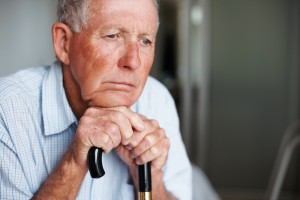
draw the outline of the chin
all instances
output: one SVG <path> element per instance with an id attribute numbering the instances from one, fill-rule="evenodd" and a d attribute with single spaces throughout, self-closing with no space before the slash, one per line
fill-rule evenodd
<path id="1" fill-rule="evenodd" d="M 102 107 L 107 108 L 112 107 L 116 107 L 121 106 L 130 107 L 136 102 L 137 98 L 133 98 L 132 96 L 123 96 L 125 95 L 119 96 L 111 95 L 106 97 L 106 95 L 102 96 L 101 97 L 92 99 L 89 104 L 91 106 Z"/>

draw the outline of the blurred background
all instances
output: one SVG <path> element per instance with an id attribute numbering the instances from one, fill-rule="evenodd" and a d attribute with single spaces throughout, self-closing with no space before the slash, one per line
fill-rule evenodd
<path id="1" fill-rule="evenodd" d="M 286 129 L 299 118 L 300 112 L 300 47 L 300 0 L 160 0 L 160 17 L 161 23 L 157 41 L 156 59 L 151 74 L 165 84 L 175 98 L 181 122 L 182 135 L 191 161 L 203 171 L 220 197 L 225 200 L 256 200 L 265 199 L 275 186 L 276 170 L 281 163 L 286 163 L 286 173 L 281 179 L 283 187 L 279 187 L 280 197 L 273 199 L 291 200 L 300 199 L 300 162 L 299 147 L 295 144 L 289 162 L 282 162 L 280 159 L 283 154 Z M 51 27 L 56 18 L 56 0 L 39 0 L 0 0 L 0 77 L 24 68 L 53 63 L 55 58 L 52 46 Z"/>

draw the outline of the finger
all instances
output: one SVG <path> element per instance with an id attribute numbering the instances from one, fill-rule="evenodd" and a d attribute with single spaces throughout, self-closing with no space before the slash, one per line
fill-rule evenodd
<path id="1" fill-rule="evenodd" d="M 167 161 L 168 156 L 160 156 L 155 159 L 156 160 L 151 161 L 151 171 L 153 172 L 157 170 L 161 170 L 165 165 Z"/>
<path id="2" fill-rule="evenodd" d="M 121 140 L 121 135 L 120 131 L 119 126 L 111 121 L 107 120 L 100 119 L 88 116 L 83 116 L 80 120 L 80 122 L 78 128 L 79 132 L 82 136 L 82 138 L 84 138 L 88 137 L 88 138 L 90 145 L 92 144 L 95 136 L 94 135 L 98 133 L 101 134 L 107 134 L 110 139 L 113 146 L 114 147 L 115 147 L 119 145 Z M 100 142 L 99 140 L 98 143 Z"/>
<path id="3" fill-rule="evenodd" d="M 110 109 L 106 108 L 92 107 L 88 109 L 85 114 L 92 117 L 97 118 L 100 120 L 105 121 L 110 121 L 116 124 L 119 128 L 121 136 L 121 139 L 122 143 L 127 140 L 132 136 L 133 132 L 132 126 L 129 118 L 123 113 L 114 108 Z"/>
<path id="4" fill-rule="evenodd" d="M 119 126 L 120 133 L 121 137 L 121 141 L 123 145 L 133 134 L 133 131 L 132 126 L 128 118 L 122 113 L 118 111 L 110 111 L 110 112 L 106 117 L 105 115 L 106 120 L 109 120 L 113 122 Z"/>
<path id="5" fill-rule="evenodd" d="M 145 127 L 144 126 L 144 122 L 142 118 L 142 116 L 138 115 L 140 114 L 134 112 L 126 107 L 122 106 L 118 107 L 110 108 L 110 109 L 116 110 L 123 113 L 129 120 L 133 128 L 134 129 L 138 131 L 143 131 Z"/>
<path id="6" fill-rule="evenodd" d="M 131 150 L 131 154 L 132 158 L 135 158 L 139 156 L 146 151 L 159 142 L 164 136 L 165 135 L 163 129 L 158 129 L 160 130 L 156 130 L 155 133 L 149 134 L 145 136 L 142 140 L 135 148 Z"/>
<path id="7" fill-rule="evenodd" d="M 155 131 L 156 130 L 160 129 L 159 126 L 158 122 L 155 120 L 150 120 L 146 119 L 148 120 L 144 120 L 144 124 L 145 128 L 144 131 L 138 132 L 139 131 L 134 131 L 134 133 L 128 142 L 127 146 L 126 144 L 127 149 L 131 150 L 137 146 L 143 139 L 145 136 Z"/>
<path id="8" fill-rule="evenodd" d="M 118 125 L 110 121 L 102 121 L 97 123 L 97 129 L 99 129 L 99 132 L 107 134 L 112 142 L 113 148 L 117 147 L 120 144 L 121 140 L 121 134 L 120 129 Z M 101 124 L 101 126 L 98 125 Z"/>
<path id="9" fill-rule="evenodd" d="M 147 118 L 145 115 L 139 114 L 140 118 L 144 121 L 148 119 Z"/>
<path id="10" fill-rule="evenodd" d="M 121 159 L 128 165 L 126 166 L 132 167 L 130 166 L 135 165 L 134 161 L 135 160 L 131 158 L 130 153 L 125 147 L 126 146 L 120 145 L 116 148 L 116 152 Z"/>
<path id="11" fill-rule="evenodd" d="M 136 164 L 140 165 L 152 161 L 150 162 L 154 162 L 157 165 L 156 161 L 158 161 L 162 162 L 162 159 L 160 158 L 167 158 L 169 149 L 169 140 L 166 138 L 165 138 L 162 140 L 157 144 L 153 146 L 138 157 L 136 159 Z M 159 163 L 162 165 L 164 165 L 164 163 Z M 156 160 L 157 158 L 159 160 Z"/>
<path id="12" fill-rule="evenodd" d="M 93 147 L 94 146 L 100 148 L 106 153 L 110 152 L 113 148 L 113 143 L 111 139 L 108 134 L 105 133 L 100 131 L 99 129 L 95 128 L 93 132 L 92 130 L 91 137 L 89 137 L 90 141 Z"/>

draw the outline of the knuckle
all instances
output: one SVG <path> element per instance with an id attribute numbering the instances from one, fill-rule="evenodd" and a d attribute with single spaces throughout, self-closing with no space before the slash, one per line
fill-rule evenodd
<path id="1" fill-rule="evenodd" d="M 82 116 L 79 122 L 79 126 L 84 126 L 91 123 L 92 119 L 91 118 L 87 116 L 83 116 L 83 118 Z"/>
<path id="2" fill-rule="evenodd" d="M 119 106 L 119 111 L 124 112 L 127 110 L 126 106 Z"/>
<path id="3" fill-rule="evenodd" d="M 125 117 L 124 116 L 121 112 L 117 111 L 113 111 L 111 114 L 113 118 L 117 121 L 123 121 Z"/>
<path id="4" fill-rule="evenodd" d="M 149 135 L 145 137 L 143 142 L 144 144 L 142 145 L 146 148 L 148 148 L 152 145 L 153 141 L 152 137 Z"/>
<path id="5" fill-rule="evenodd" d="M 155 156 L 158 155 L 159 151 L 160 150 L 156 147 L 152 147 L 151 149 L 150 147 L 150 153 Z"/>
<path id="6" fill-rule="evenodd" d="M 120 144 L 121 140 L 121 138 L 119 137 L 115 137 L 117 138 L 114 138 L 113 142 L 113 146 L 114 148 L 118 146 Z"/>
<path id="7" fill-rule="evenodd" d="M 109 128 L 110 132 L 114 134 L 117 134 L 119 132 L 119 128 L 116 124 L 112 124 Z"/>
<path id="8" fill-rule="evenodd" d="M 101 134 L 100 139 L 103 145 L 107 145 L 108 144 L 110 139 L 108 135 L 106 134 Z"/>
<path id="9" fill-rule="evenodd" d="M 138 157 L 138 159 L 140 162 L 140 164 L 146 163 L 146 159 L 142 156 Z"/>
<path id="10" fill-rule="evenodd" d="M 165 164 L 167 160 L 167 156 L 163 156 L 158 158 L 158 162 L 159 168 L 162 168 Z"/>
<path id="11" fill-rule="evenodd" d="M 170 148 L 170 142 L 168 138 L 166 138 L 162 141 L 164 142 L 164 147 L 165 145 L 168 151 Z"/>
<path id="12" fill-rule="evenodd" d="M 96 113 L 97 111 L 97 109 L 93 107 L 88 108 L 85 112 L 84 115 L 88 115 L 86 116 L 91 115 L 92 115 Z"/>
<path id="13" fill-rule="evenodd" d="M 145 115 L 139 114 L 138 113 L 138 117 L 142 119 L 143 120 L 147 120 L 147 117 Z"/>
<path id="14" fill-rule="evenodd" d="M 76 134 L 78 134 L 78 135 L 83 137 L 87 137 L 92 134 L 93 131 L 89 125 L 87 123 L 89 122 L 84 122 L 86 121 L 82 122 L 82 124 L 78 126 L 77 131 L 76 129 Z M 88 119 L 87 121 L 89 121 Z"/>
<path id="15" fill-rule="evenodd" d="M 112 143 L 109 136 L 105 134 L 102 134 L 101 139 L 100 137 L 101 141 L 102 145 L 101 145 L 103 149 L 107 151 L 111 150 L 112 146 L 111 148 L 112 144 L 111 146 Z"/>
<path id="16" fill-rule="evenodd" d="M 157 127 L 159 127 L 159 124 L 157 120 L 153 119 L 151 119 L 150 122 L 152 125 L 152 126 Z"/>
<path id="17" fill-rule="evenodd" d="M 161 128 L 160 129 L 160 130 L 163 136 L 167 135 L 166 134 L 165 129 Z"/>
<path id="18" fill-rule="evenodd" d="M 90 115 L 92 111 L 91 112 L 92 108 L 87 108 L 89 109 L 86 109 L 82 117 L 83 118 L 85 116 L 89 116 Z"/>
<path id="19" fill-rule="evenodd" d="M 122 135 L 122 137 L 125 139 L 123 140 L 128 140 L 132 137 L 133 133 L 132 129 L 129 129 L 125 131 L 124 132 Z"/>
<path id="20" fill-rule="evenodd" d="M 118 132 L 119 130 L 118 126 L 115 124 L 109 121 L 105 121 L 103 124 L 103 128 L 106 133 L 112 133 L 114 134 Z"/>
<path id="21" fill-rule="evenodd" d="M 163 128 L 159 128 L 158 131 L 159 138 L 161 139 L 167 136 L 166 135 L 166 134 L 164 129 Z"/>
<path id="22" fill-rule="evenodd" d="M 135 148 L 138 144 L 137 141 L 130 141 L 130 143 L 128 144 L 131 148 Z"/>

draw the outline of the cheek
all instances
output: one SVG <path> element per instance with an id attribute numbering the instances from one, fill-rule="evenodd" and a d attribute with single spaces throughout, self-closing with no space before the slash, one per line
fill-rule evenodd
<path id="1" fill-rule="evenodd" d="M 77 66 L 74 71 L 78 78 L 77 82 L 78 82 L 80 86 L 83 99 L 87 100 L 89 96 L 97 90 L 98 90 L 100 85 L 103 80 L 107 80 L 114 74 L 111 74 L 115 71 L 111 69 L 117 64 L 118 56 L 117 51 L 114 51 L 109 48 L 103 48 L 99 45 L 100 46 L 86 47 L 82 50 L 83 54 L 79 56 L 81 57 L 79 63 L 75 65 Z"/>
<path id="2" fill-rule="evenodd" d="M 101 71 L 105 69 L 105 66 L 109 65 L 109 62 L 112 62 L 112 59 L 107 59 L 112 57 L 113 53 L 113 51 L 109 48 L 103 48 L 103 45 L 99 44 L 98 45 L 95 41 L 89 40 L 82 40 L 76 44 L 77 45 L 71 48 L 74 49 L 74 50 L 72 54 L 72 59 L 71 60 L 73 61 L 72 66 L 75 66 L 76 74 L 83 80 L 88 80 L 88 77 L 93 76 L 97 76 L 101 74 Z"/>
<path id="3" fill-rule="evenodd" d="M 151 54 L 141 54 L 141 60 L 143 60 L 143 66 L 139 69 L 141 74 L 143 74 L 145 78 L 146 77 L 147 77 L 152 67 L 154 59 L 154 53 L 149 53 Z"/>
<path id="4" fill-rule="evenodd" d="M 152 67 L 154 59 L 154 55 L 152 54 L 148 54 L 146 55 L 141 57 L 142 61 L 143 59 L 143 64 L 137 71 L 138 77 L 139 75 L 140 83 L 141 83 L 139 88 L 140 92 L 139 90 L 140 93 L 142 89 L 143 90 L 145 83 Z"/>

